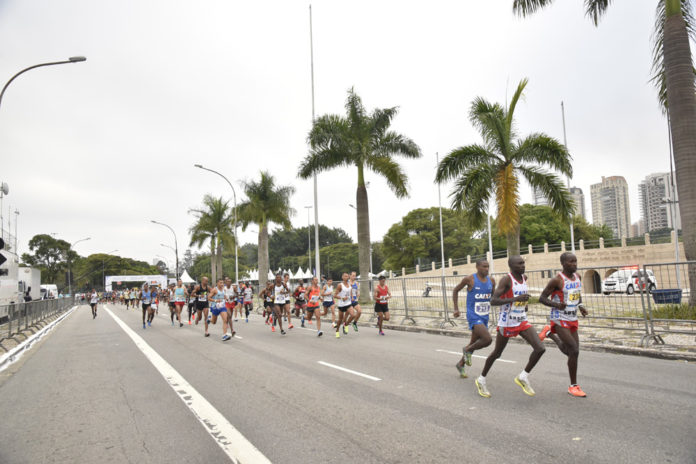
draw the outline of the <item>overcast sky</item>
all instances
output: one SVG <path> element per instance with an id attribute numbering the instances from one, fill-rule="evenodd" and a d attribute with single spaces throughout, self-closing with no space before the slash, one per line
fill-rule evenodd
<path id="1" fill-rule="evenodd" d="M 131 0 L 0 0 L 0 81 L 33 64 L 84 54 L 87 62 L 36 69 L 18 78 L 7 90 L 0 109 L 0 179 L 11 186 L 3 208 L 19 209 L 20 252 L 27 252 L 27 241 L 37 233 L 50 233 L 71 242 L 90 235 L 92 240 L 76 246 L 81 255 L 118 249 L 119 255 L 150 261 L 157 255 L 174 256 L 159 243 L 172 244 L 171 232 L 148 222 L 153 218 L 175 227 L 182 255 L 188 243 L 189 208 L 197 206 L 205 193 L 230 197 L 230 189 L 221 178 L 193 167 L 196 162 L 220 171 L 234 182 L 257 177 L 259 170 L 270 170 L 279 183 L 295 185 L 293 225 L 307 225 L 307 206 L 312 204 L 312 182 L 296 179 L 297 166 L 307 152 L 306 135 L 311 125 L 311 103 L 308 2 L 284 0 L 262 2 Z M 470 102 L 477 96 L 504 103 L 522 77 L 529 77 L 526 97 L 515 113 L 521 135 L 539 130 L 563 140 L 560 101 L 565 101 L 569 148 L 574 158 L 574 185 L 583 188 L 590 213 L 589 186 L 605 175 L 624 175 L 629 183 L 632 222 L 639 220 L 638 183 L 649 173 L 669 170 L 667 128 L 649 80 L 655 1 L 617 0 L 597 29 L 584 16 L 581 0 L 563 0 L 529 19 L 518 19 L 511 11 L 512 0 L 462 1 L 322 1 L 313 2 L 316 114 L 342 113 L 347 90 L 353 85 L 368 108 L 400 106 L 393 128 L 412 138 L 422 148 L 423 159 L 403 161 L 412 186 L 409 200 L 397 200 L 380 179 L 368 173 L 372 236 L 376 241 L 411 208 L 437 206 L 437 186 L 433 183 L 436 151 L 442 156 L 454 148 L 481 141 L 467 119 Z M 344 168 L 319 176 L 319 222 L 356 236 L 355 197 L 357 170 Z M 256 233 L 241 233 L 241 242 L 256 242 Z M 528 185 L 521 188 L 523 202 L 532 200 Z M 443 188 L 443 204 L 448 205 L 449 186 Z"/>

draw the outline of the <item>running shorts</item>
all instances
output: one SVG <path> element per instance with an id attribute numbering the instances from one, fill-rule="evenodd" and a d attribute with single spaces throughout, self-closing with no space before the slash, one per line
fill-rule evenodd
<path id="1" fill-rule="evenodd" d="M 341 306 L 338 307 L 339 311 L 344 312 L 346 312 L 348 309 L 352 307 L 353 306 L 349 304 L 349 305 L 341 307 Z"/>
<path id="2" fill-rule="evenodd" d="M 334 302 L 332 301 L 325 301 L 324 300 L 323 305 L 325 308 L 329 308 L 334 305 Z"/>
<path id="3" fill-rule="evenodd" d="M 488 328 L 489 320 L 489 315 L 484 315 L 486 316 L 476 314 L 474 310 L 470 310 L 472 311 L 467 311 L 467 315 L 466 315 L 470 331 L 473 330 L 473 327 L 478 324 L 481 324 Z"/>
<path id="4" fill-rule="evenodd" d="M 375 303 L 374 308 L 375 312 L 388 312 L 389 310 L 388 305 L 387 303 L 381 304 L 383 303 Z"/>
<path id="5" fill-rule="evenodd" d="M 291 300 L 289 299 L 287 299 L 284 304 L 286 305 L 290 305 L 291 304 Z"/>
<path id="6" fill-rule="evenodd" d="M 171 301 L 167 303 L 169 304 L 168 305 L 170 309 L 174 309 L 175 307 L 175 303 Z"/>
<path id="7" fill-rule="evenodd" d="M 295 302 L 295 309 L 303 309 L 307 307 L 307 304 L 304 302 Z"/>
<path id="8" fill-rule="evenodd" d="M 307 306 L 306 309 L 307 311 L 312 312 L 319 308 L 319 306 L 315 306 L 313 307 Z"/>
<path id="9" fill-rule="evenodd" d="M 225 306 L 227 310 L 232 310 L 235 308 L 236 304 L 236 302 L 232 301 L 227 301 L 229 302 L 225 302 Z"/>
<path id="10" fill-rule="evenodd" d="M 571 333 L 576 332 L 577 332 L 578 328 L 578 321 L 568 321 L 560 320 L 558 321 L 551 321 L 550 323 L 551 333 L 556 333 L 555 326 L 560 325 L 560 326 L 570 330 Z"/>
<path id="11" fill-rule="evenodd" d="M 507 338 L 513 338 L 519 335 L 523 331 L 532 327 L 528 321 L 523 321 L 519 326 L 513 327 L 504 327 L 498 326 L 498 332 L 503 336 Z"/>
<path id="12" fill-rule="evenodd" d="M 185 303 L 184 301 L 177 301 L 173 304 L 176 304 L 174 305 L 180 308 L 184 308 L 182 307 L 186 304 Z"/>
<path id="13" fill-rule="evenodd" d="M 272 308 L 274 306 L 273 303 L 274 302 L 264 301 L 263 304 L 264 308 Z"/>
<path id="14" fill-rule="evenodd" d="M 208 301 L 201 302 L 201 301 L 196 300 L 195 304 L 197 312 L 198 311 L 205 309 L 206 309 L 210 306 L 209 305 Z"/>
<path id="15" fill-rule="evenodd" d="M 225 312 L 226 314 L 227 310 L 225 307 L 218 307 L 216 308 L 211 308 L 210 311 L 213 316 L 218 316 L 220 313 Z"/>
<path id="16" fill-rule="evenodd" d="M 356 307 L 359 303 L 358 301 L 352 301 L 351 304 L 352 307 Z"/>
<path id="17" fill-rule="evenodd" d="M 145 310 L 149 309 L 150 305 L 149 303 L 142 303 L 142 309 Z"/>

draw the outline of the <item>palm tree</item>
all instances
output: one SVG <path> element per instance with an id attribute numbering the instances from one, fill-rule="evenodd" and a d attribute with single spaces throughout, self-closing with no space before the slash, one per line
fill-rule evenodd
<path id="1" fill-rule="evenodd" d="M 571 158 L 564 146 L 557 140 L 542 133 L 534 133 L 523 139 L 519 138 L 514 126 L 514 111 L 528 82 L 525 78 L 519 84 L 508 108 L 504 108 L 498 103 L 493 104 L 478 96 L 472 103 L 469 116 L 471 122 L 481 134 L 484 143 L 460 147 L 449 153 L 440 163 L 437 169 L 436 181 L 441 183 L 456 178 L 456 183 L 450 195 L 453 209 L 466 211 L 468 219 L 473 227 L 481 228 L 485 222 L 490 198 L 494 194 L 497 209 L 497 222 L 499 230 L 506 235 L 509 256 L 519 254 L 519 175 L 525 178 L 531 186 L 543 193 L 556 213 L 567 220 L 574 207 L 568 191 L 559 177 L 546 171 L 546 166 L 568 176 L 572 175 Z"/>
<path id="2" fill-rule="evenodd" d="M 295 193 L 295 188 L 291 186 L 277 186 L 274 178 L 268 171 L 261 171 L 260 181 L 248 181 L 244 183 L 244 190 L 248 200 L 239 205 L 239 217 L 244 231 L 252 223 L 258 225 L 258 252 L 259 288 L 264 288 L 267 280 L 269 270 L 268 233 L 269 223 L 275 223 L 287 228 L 291 228 L 290 217 L 295 214 L 295 210 L 290 207 L 290 197 Z"/>
<path id="3" fill-rule="evenodd" d="M 696 260 L 696 227 L 690 226 L 696 223 L 696 196 L 692 187 L 696 182 L 696 95 L 694 81 L 694 71 L 689 40 L 694 37 L 695 26 L 691 0 L 657 0 L 655 27 L 653 35 L 653 82 L 658 90 L 658 98 L 663 109 L 668 115 L 672 140 L 683 236 L 684 249 L 687 260 Z M 553 0 L 513 0 L 513 11 L 524 17 L 550 4 Z M 596 26 L 612 0 L 584 0 L 587 14 Z M 690 265 L 689 270 L 690 288 L 696 288 L 696 266 Z M 696 305 L 696 292 L 691 292 L 690 306 Z"/>
<path id="4" fill-rule="evenodd" d="M 234 228 L 233 211 L 228 201 L 206 194 L 203 200 L 203 206 L 189 210 L 196 218 L 196 222 L 189 229 L 191 236 L 190 246 L 202 247 L 208 240 L 211 252 L 211 277 L 213 282 L 222 277 L 222 257 L 223 249 L 234 249 Z"/>
<path id="5" fill-rule="evenodd" d="M 387 184 L 399 199 L 408 196 L 407 177 L 401 166 L 393 157 L 419 158 L 421 154 L 420 148 L 410 139 L 389 129 L 392 121 L 398 111 L 397 107 L 374 110 L 368 114 L 359 96 L 351 89 L 348 94 L 345 106 L 347 116 L 331 115 L 323 115 L 315 121 L 308 137 L 311 150 L 309 154 L 300 165 L 298 174 L 300 178 L 306 179 L 321 172 L 344 166 L 353 166 L 357 167 L 358 181 L 356 196 L 359 255 L 359 271 L 362 278 L 360 291 L 361 295 L 369 295 L 368 282 L 365 277 L 369 275 L 370 247 L 369 213 L 367 192 L 365 182 L 365 169 L 369 169 L 383 177 Z"/>

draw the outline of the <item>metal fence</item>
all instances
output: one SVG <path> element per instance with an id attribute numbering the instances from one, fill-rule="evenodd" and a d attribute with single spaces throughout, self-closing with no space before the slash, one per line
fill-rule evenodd
<path id="1" fill-rule="evenodd" d="M 7 339 L 33 326 L 39 322 L 52 317 L 74 306 L 72 298 L 39 300 L 30 302 L 13 304 L 5 306 L 0 306 L 0 314 L 7 314 L 0 321 L 0 341 Z"/>
<path id="2" fill-rule="evenodd" d="M 583 327 L 632 332 L 639 336 L 641 345 L 645 346 L 651 343 L 664 344 L 661 334 L 680 334 L 696 336 L 696 308 L 689 306 L 688 301 L 691 295 L 689 275 L 696 282 L 696 261 L 692 262 L 606 266 L 577 269 L 583 281 L 582 301 L 589 314 L 581 323 Z M 449 327 L 466 326 L 466 289 L 459 294 L 458 303 L 462 315 L 458 320 L 452 317 L 453 308 L 452 291 L 464 276 L 405 277 L 391 278 L 387 282 L 392 295 L 389 305 L 394 323 Z M 550 308 L 539 303 L 539 297 L 549 280 L 558 274 L 560 269 L 527 271 L 530 299 L 527 319 L 539 329 L 548 322 Z M 605 279 L 617 271 L 628 278 L 617 288 L 609 288 L 604 285 Z M 496 323 L 499 307 L 491 307 L 491 327 Z M 507 273 L 497 273 L 492 275 L 498 281 Z M 363 309 L 364 314 L 372 313 Z M 377 285 L 374 280 L 370 285 Z"/>

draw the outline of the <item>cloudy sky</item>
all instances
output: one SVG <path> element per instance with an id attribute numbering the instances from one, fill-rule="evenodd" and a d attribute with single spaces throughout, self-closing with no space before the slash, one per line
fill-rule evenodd
<path id="1" fill-rule="evenodd" d="M 259 170 L 269 170 L 280 183 L 296 185 L 294 226 L 307 225 L 307 206 L 312 204 L 312 183 L 296 179 L 297 166 L 307 152 L 306 136 L 311 124 L 311 105 L 308 2 L 289 0 L 255 2 L 160 0 L 0 0 L 0 81 L 29 65 L 84 54 L 87 62 L 36 69 L 20 77 L 8 88 L 0 108 L 0 179 L 11 186 L 3 208 L 19 209 L 20 252 L 27 251 L 27 242 L 36 233 L 50 233 L 71 242 L 90 235 L 91 240 L 76 246 L 81 255 L 118 249 L 120 255 L 151 261 L 157 255 L 174 256 L 159 243 L 172 244 L 171 232 L 148 221 L 154 218 L 175 227 L 182 251 L 188 243 L 187 231 L 193 220 L 186 210 L 199 204 L 206 193 L 230 197 L 230 189 L 221 178 L 193 167 L 196 162 L 220 171 L 235 183 L 258 176 Z M 618 0 L 597 29 L 584 17 L 581 0 L 563 0 L 525 21 L 512 15 L 511 0 L 463 1 L 319 1 L 313 2 L 316 114 L 342 113 L 347 90 L 353 85 L 368 108 L 400 106 L 393 127 L 419 143 L 424 158 L 404 162 L 411 186 L 411 199 L 398 201 L 379 178 L 368 174 L 372 237 L 378 239 L 410 209 L 437 205 L 437 188 L 433 181 L 436 155 L 481 140 L 466 118 L 471 100 L 478 95 L 503 103 L 522 77 L 530 78 L 525 100 L 516 110 L 520 132 L 543 131 L 562 140 L 560 101 L 565 101 L 569 148 L 574 158 L 574 184 L 586 192 L 586 208 L 590 211 L 589 186 L 605 175 L 625 175 L 630 187 L 632 222 L 639 219 L 637 184 L 649 173 L 669 170 L 667 128 L 650 83 L 650 47 L 655 1 Z M 356 170 L 344 168 L 319 177 L 319 221 L 356 236 L 355 203 Z M 257 240 L 249 230 L 241 236 L 242 242 Z M 528 186 L 521 191 L 524 202 L 532 199 Z M 448 187 L 443 187 L 443 203 L 447 203 Z"/>

